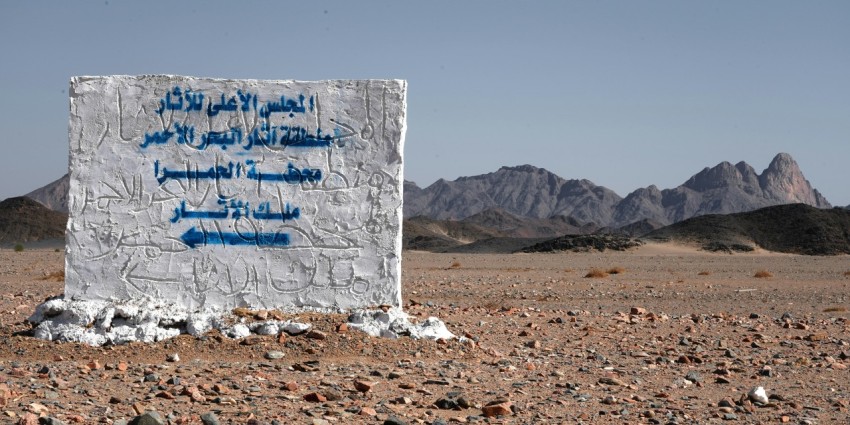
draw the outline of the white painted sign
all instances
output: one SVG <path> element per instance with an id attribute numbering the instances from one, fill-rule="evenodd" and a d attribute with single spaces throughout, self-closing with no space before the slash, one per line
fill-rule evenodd
<path id="1" fill-rule="evenodd" d="M 67 234 L 65 297 L 90 300 L 163 299 L 191 308 L 251 306 L 257 308 L 313 307 L 347 309 L 385 304 L 400 306 L 400 271 L 404 132 L 406 125 L 406 82 L 398 80 L 338 81 L 285 81 L 225 80 L 170 76 L 73 77 L 71 85 L 69 224 Z"/>

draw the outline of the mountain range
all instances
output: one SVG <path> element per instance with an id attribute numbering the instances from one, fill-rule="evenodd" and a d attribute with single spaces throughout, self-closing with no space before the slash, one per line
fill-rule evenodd
<path id="1" fill-rule="evenodd" d="M 570 217 L 583 224 L 614 228 L 651 223 L 652 227 L 664 226 L 693 217 L 709 214 L 726 214 L 750 211 L 769 206 L 794 203 L 802 203 L 818 208 L 831 208 L 830 203 L 807 181 L 795 160 L 788 153 L 780 153 L 773 158 L 768 167 L 759 174 L 745 162 L 734 164 L 723 162 L 711 168 L 707 167 L 676 188 L 662 190 L 653 185 L 635 190 L 623 198 L 611 190 L 587 180 L 567 180 L 544 169 L 528 165 L 501 168 L 496 172 L 448 181 L 442 179 L 423 189 L 412 182 L 404 182 L 404 215 L 408 218 L 420 216 L 441 220 L 460 220 L 496 208 L 517 216 L 544 219 L 556 216 Z"/>
<path id="2" fill-rule="evenodd" d="M 716 217 L 759 210 L 776 205 L 801 204 L 811 206 L 810 210 L 791 209 L 800 217 L 821 217 L 814 211 L 829 208 L 830 204 L 805 178 L 798 165 L 790 155 L 780 152 L 760 174 L 744 161 L 734 164 L 724 162 L 695 174 L 678 187 L 660 190 L 654 185 L 636 190 L 623 198 L 613 191 L 588 180 L 565 179 L 544 169 L 528 165 L 501 168 L 495 172 L 448 181 L 442 179 L 423 189 L 408 180 L 404 182 L 404 222 L 403 237 L 405 249 L 463 252 L 510 252 L 563 235 L 620 234 L 633 237 L 647 235 L 663 239 L 694 239 L 703 244 L 713 236 L 706 230 L 714 223 L 727 223 Z M 4 214 L 9 222 L 0 231 L 0 242 L 38 240 L 41 235 L 53 238 L 64 228 L 63 218 L 48 213 L 58 212 L 67 218 L 69 177 L 65 176 L 6 205 Z M 747 224 L 747 231 L 737 236 L 758 244 L 771 238 L 760 235 L 783 230 L 775 227 L 767 231 L 758 226 Z M 37 231 L 30 233 L 17 223 L 30 222 L 35 217 L 43 217 L 40 221 L 52 223 L 48 227 L 30 224 Z M 724 247 L 735 243 L 730 236 L 719 242 Z M 695 227 L 702 236 L 693 238 Z M 42 206 L 30 201 L 26 198 L 37 200 Z"/>

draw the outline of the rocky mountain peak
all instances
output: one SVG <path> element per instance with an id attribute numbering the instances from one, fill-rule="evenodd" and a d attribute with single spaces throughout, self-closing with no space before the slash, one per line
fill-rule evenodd
<path id="1" fill-rule="evenodd" d="M 796 161 L 788 153 L 779 153 L 773 159 L 769 165 L 759 177 L 759 184 L 766 197 L 774 200 L 778 203 L 805 203 L 820 208 L 827 208 L 831 206 L 822 195 L 814 189 L 805 178 Z"/>
<path id="2" fill-rule="evenodd" d="M 513 171 L 520 172 L 535 173 L 542 172 L 549 173 L 549 171 L 543 168 L 537 167 L 527 164 L 515 166 L 502 166 L 499 171 Z"/>
<path id="3" fill-rule="evenodd" d="M 45 186 L 35 190 L 25 195 L 28 198 L 38 201 L 49 209 L 66 213 L 68 212 L 68 196 L 70 185 L 70 179 L 69 174 L 66 174 L 55 181 Z"/>
<path id="4" fill-rule="evenodd" d="M 789 172 L 801 172 L 797 163 L 789 153 L 780 152 L 773 158 L 766 171 L 777 170 L 786 170 Z"/>
<path id="5" fill-rule="evenodd" d="M 724 161 L 712 168 L 706 167 L 700 172 L 690 178 L 683 186 L 700 192 L 721 187 L 735 185 L 742 180 L 742 176 L 738 168 L 726 161 Z"/>

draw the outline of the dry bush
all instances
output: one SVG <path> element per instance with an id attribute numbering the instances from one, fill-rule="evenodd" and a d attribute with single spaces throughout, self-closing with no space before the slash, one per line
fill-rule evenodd
<path id="1" fill-rule="evenodd" d="M 64 270 L 59 270 L 61 271 L 52 272 L 42 277 L 41 280 L 47 281 L 48 280 L 59 282 L 64 281 L 65 279 L 65 274 Z"/>
<path id="2" fill-rule="evenodd" d="M 506 311 L 510 310 L 507 299 L 503 297 L 497 297 L 493 298 L 490 298 L 483 302 L 480 306 L 490 311 Z"/>
<path id="3" fill-rule="evenodd" d="M 621 274 L 625 272 L 625 269 L 621 267 L 613 267 L 609 269 L 608 268 L 607 273 L 616 275 L 617 274 Z"/>
<path id="4" fill-rule="evenodd" d="M 566 268 L 562 271 L 566 273 L 571 273 L 575 271 L 574 269 L 570 268 Z"/>
<path id="5" fill-rule="evenodd" d="M 532 271 L 532 268 L 528 267 L 522 268 L 518 268 L 510 267 L 512 268 L 508 268 L 504 269 L 504 271 L 509 272 L 527 272 Z"/>
<path id="6" fill-rule="evenodd" d="M 600 269 L 596 269 L 594 268 L 589 271 L 585 276 L 585 278 L 603 278 L 608 277 L 609 274 L 605 271 Z"/>
<path id="7" fill-rule="evenodd" d="M 830 307 L 823 310 L 823 312 L 846 312 L 848 311 L 846 307 L 840 306 L 836 307 Z"/>
<path id="8" fill-rule="evenodd" d="M 450 267 L 448 268 L 453 269 L 457 269 L 461 267 L 461 263 L 458 261 L 453 261 Z"/>
<path id="9" fill-rule="evenodd" d="M 850 277 L 850 271 L 846 271 L 845 273 L 844 271 L 844 276 L 849 277 Z"/>
<path id="10" fill-rule="evenodd" d="M 701 271 L 697 274 L 700 276 L 707 276 L 711 274 L 711 272 L 707 271 Z"/>
<path id="11" fill-rule="evenodd" d="M 773 277 L 772 273 L 766 270 L 759 270 L 755 272 L 754 277 L 757 278 L 768 278 Z"/>

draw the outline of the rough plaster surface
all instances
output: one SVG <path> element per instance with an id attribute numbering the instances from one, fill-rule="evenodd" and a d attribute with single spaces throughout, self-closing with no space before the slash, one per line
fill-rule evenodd
<path id="1" fill-rule="evenodd" d="M 70 181 L 65 297 L 80 300 L 161 300 L 186 308 L 312 308 L 342 310 L 385 304 L 399 306 L 404 132 L 406 124 L 406 82 L 398 80 L 300 82 L 296 81 L 224 80 L 172 76 L 73 77 L 70 89 Z"/>

